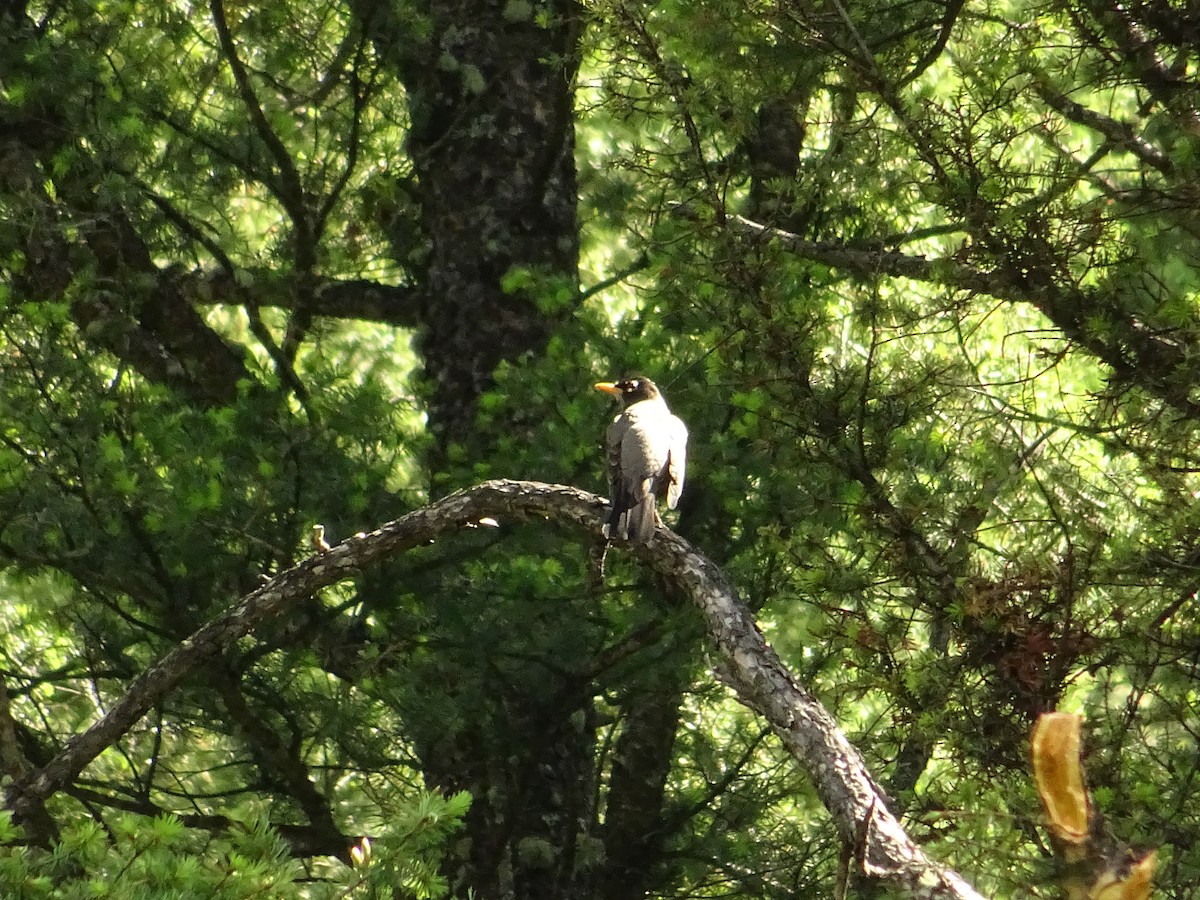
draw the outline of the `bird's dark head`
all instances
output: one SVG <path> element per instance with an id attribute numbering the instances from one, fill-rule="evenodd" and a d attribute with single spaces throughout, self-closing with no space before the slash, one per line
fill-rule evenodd
<path id="1" fill-rule="evenodd" d="M 623 406 L 627 407 L 633 403 L 658 397 L 660 393 L 654 382 L 644 376 L 634 375 L 615 382 L 603 382 L 595 384 L 595 388 L 621 398 Z"/>

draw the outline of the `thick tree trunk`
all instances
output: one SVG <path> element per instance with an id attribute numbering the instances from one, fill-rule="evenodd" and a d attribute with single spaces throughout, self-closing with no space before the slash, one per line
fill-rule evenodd
<path id="1" fill-rule="evenodd" d="M 407 144 L 414 166 L 422 232 L 429 246 L 418 346 L 429 382 L 429 419 L 441 450 L 454 440 L 473 445 L 472 422 L 477 397 L 488 387 L 497 364 L 543 349 L 558 320 L 538 303 L 538 287 L 504 290 L 505 275 L 522 268 L 559 283 L 576 281 L 578 256 L 573 116 L 573 89 L 581 13 L 567 0 L 542 5 L 461 0 L 433 0 L 428 7 L 425 39 L 416 41 L 382 4 L 364 0 L 364 17 L 378 45 L 395 62 L 409 96 L 412 122 Z"/>
<path id="2" fill-rule="evenodd" d="M 497 434 L 477 431 L 474 420 L 477 402 L 501 362 L 541 352 L 560 320 L 543 302 L 547 286 L 575 291 L 579 254 L 572 98 L 581 11 L 568 0 L 534 4 L 449 0 L 430 0 L 415 23 L 390 4 L 361 0 L 356 7 L 377 49 L 394 64 L 407 92 L 411 124 L 406 144 L 416 179 L 406 187 L 416 204 L 424 269 L 416 341 L 424 371 L 428 421 L 434 440 L 430 463 L 436 483 L 452 445 L 464 447 L 469 459 L 486 459 Z M 476 721 L 454 732 L 417 735 L 428 781 L 449 790 L 468 789 L 474 798 L 461 851 L 452 854 L 445 867 L 456 891 L 472 888 L 478 897 L 576 897 L 576 841 L 592 819 L 595 773 L 590 697 L 578 697 L 570 704 L 510 695 L 487 700 L 505 740 L 482 741 Z M 450 691 L 438 701 L 453 706 L 458 700 Z M 524 269 L 532 278 L 506 278 Z M 550 697 L 563 685 L 546 685 Z"/>

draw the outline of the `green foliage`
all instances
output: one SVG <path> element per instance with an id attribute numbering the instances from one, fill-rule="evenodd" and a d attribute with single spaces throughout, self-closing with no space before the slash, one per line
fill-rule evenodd
<path id="1" fill-rule="evenodd" d="M 280 837 L 264 823 L 232 828 L 220 839 L 188 830 L 176 817 L 166 816 L 151 819 L 128 814 L 110 820 L 108 833 L 94 823 L 82 823 L 65 832 L 52 852 L 10 845 L 20 837 L 6 812 L 0 818 L 7 833 L 0 863 L 0 888 L 6 896 L 16 899 L 118 897 L 133 900 L 169 897 L 212 897 L 224 900 L 265 896 L 295 898 L 310 896 L 302 883 L 304 872 Z"/>
<path id="2" fill-rule="evenodd" d="M 36 769 L 112 705 L 141 671 L 238 598 L 306 555 L 313 522 L 335 541 L 486 477 L 532 478 L 604 491 L 600 437 L 612 405 L 591 383 L 636 371 L 654 377 L 692 432 L 685 502 L 666 518 L 728 572 L 779 652 L 853 737 L 918 838 L 992 896 L 1025 896 L 1048 879 L 1024 754 L 1031 719 L 1056 705 L 1087 714 L 1091 784 L 1116 834 L 1162 851 L 1161 895 L 1186 897 L 1200 878 L 1196 768 L 1197 363 L 1200 353 L 1194 21 L 1145 4 L 845 2 L 826 8 L 745 0 L 591 3 L 586 28 L 569 4 L 223 4 L 203 4 L 14 3 L 0 14 L 0 655 L 19 757 Z M 478 882 L 497 895 L 564 865 L 558 893 L 600 897 L 620 849 L 608 829 L 621 812 L 620 760 L 643 760 L 635 787 L 653 786 L 638 872 L 652 896 L 823 896 L 834 892 L 841 848 L 811 790 L 755 719 L 713 683 L 699 625 L 619 550 L 536 523 L 503 522 L 441 539 L 301 603 L 186 680 L 50 804 L 63 838 L 52 852 L 35 849 L 0 816 L 0 894 L 16 896 L 458 896 Z M 545 335 L 456 389 L 467 427 L 448 438 L 428 427 L 421 401 L 437 389 L 429 335 Z M 351 867 L 280 840 L 266 823 L 371 838 Z M 478 141 L 536 120 L 576 139 L 575 181 L 560 146 L 521 134 L 522 169 Z M 538 67 L 563 62 L 541 37 L 567 21 L 581 57 L 554 74 L 574 97 L 536 96 Z M 579 233 L 541 234 L 547 196 L 574 207 Z M 454 197 L 438 196 L 423 152 L 464 176 Z M 494 305 L 472 320 L 451 295 L 462 284 Z"/>
<path id="3" fill-rule="evenodd" d="M 469 795 L 462 792 L 447 798 L 432 794 L 424 794 L 418 802 L 393 819 L 386 836 L 373 841 L 367 840 L 352 849 L 351 854 L 356 871 L 354 879 L 343 875 L 345 893 L 337 895 L 368 900 L 376 898 L 411 897 L 418 900 L 448 896 L 448 887 L 438 868 L 444 845 L 459 828 L 471 802 Z"/>
<path id="4" fill-rule="evenodd" d="M 457 830 L 471 800 L 464 794 L 447 799 L 429 793 L 393 821 L 385 835 L 354 847 L 353 867 L 338 866 L 315 879 L 293 855 L 288 843 L 263 819 L 231 826 L 218 835 L 190 829 L 174 816 L 147 817 L 127 814 L 110 819 L 105 830 L 93 822 L 82 822 L 65 831 L 51 852 L 21 845 L 22 834 L 5 811 L 0 815 L 0 891 L 11 900 L 66 900 L 107 897 L 129 900 L 202 897 L 235 900 L 257 897 L 306 900 L 390 897 L 422 900 L 446 896 L 446 886 L 436 870 L 444 842 Z"/>

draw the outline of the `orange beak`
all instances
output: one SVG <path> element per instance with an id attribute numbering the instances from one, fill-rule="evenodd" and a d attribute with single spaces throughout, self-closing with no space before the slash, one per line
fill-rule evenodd
<path id="1" fill-rule="evenodd" d="M 594 383 L 595 389 L 602 391 L 615 396 L 621 396 L 622 392 L 615 383 L 609 382 Z"/>

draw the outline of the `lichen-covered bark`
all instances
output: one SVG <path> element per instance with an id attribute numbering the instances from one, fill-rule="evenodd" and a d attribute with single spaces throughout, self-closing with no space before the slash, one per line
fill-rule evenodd
<path id="1" fill-rule="evenodd" d="M 581 14 L 573 3 L 483 3 L 476 0 L 432 0 L 421 23 L 401 22 L 381 4 L 365 0 L 358 5 L 376 43 L 395 63 L 409 96 L 412 123 L 407 142 L 416 177 L 421 229 L 428 248 L 418 345 L 429 384 L 429 419 L 442 446 L 451 441 L 470 442 L 474 404 L 499 363 L 543 348 L 557 321 L 539 306 L 536 289 L 503 290 L 504 275 L 518 267 L 573 284 L 578 260 L 572 94 Z M 422 36 L 413 41 L 410 28 Z"/>
<path id="2" fill-rule="evenodd" d="M 933 862 L 905 833 L 859 755 L 825 708 L 798 683 L 766 642 L 745 604 L 741 602 L 717 567 L 679 537 L 663 527 L 650 544 L 631 549 L 632 554 L 659 574 L 703 613 L 711 638 L 723 661 L 721 675 L 748 706 L 768 720 L 789 752 L 807 772 L 847 846 L 855 849 L 857 867 L 868 877 L 901 888 L 914 897 L 976 899 L 980 896 L 953 872 Z M 513 518 L 548 518 L 560 526 L 598 532 L 606 504 L 602 498 L 574 488 L 530 482 L 494 481 L 451 495 L 366 534 L 355 536 L 286 570 L 201 629 L 134 681 L 125 695 L 98 722 L 69 742 L 47 765 L 8 785 L 5 802 L 19 820 L 25 819 L 107 747 L 113 744 L 188 674 L 213 659 L 241 638 L 317 591 L 361 572 L 364 568 L 490 517 L 504 521 Z M 526 896 L 555 896 L 533 893 L 535 884 L 525 884 Z"/>
<path id="3" fill-rule="evenodd" d="M 358 0 L 356 10 L 378 52 L 392 64 L 406 91 L 411 120 L 405 143 L 414 176 L 404 187 L 416 206 L 417 246 L 410 248 L 421 260 L 416 330 L 432 444 L 430 463 L 435 482 L 453 444 L 465 448 L 467 459 L 485 459 L 501 433 L 481 431 L 475 425 L 475 408 L 499 364 L 542 351 L 567 308 L 546 306 L 549 289 L 568 297 L 575 291 L 579 253 L 573 119 L 573 92 L 581 11 L 569 0 L 538 3 L 429 0 L 416 10 L 370 0 Z M 414 736 L 429 781 L 447 790 L 468 789 L 474 797 L 462 855 L 447 862 L 448 873 L 456 886 L 471 887 L 481 896 L 573 897 L 574 847 L 590 816 L 595 779 L 592 730 L 576 724 L 590 715 L 590 698 L 578 709 L 532 695 L 493 700 L 506 723 L 528 723 L 517 750 L 481 740 L 467 731 Z"/>

